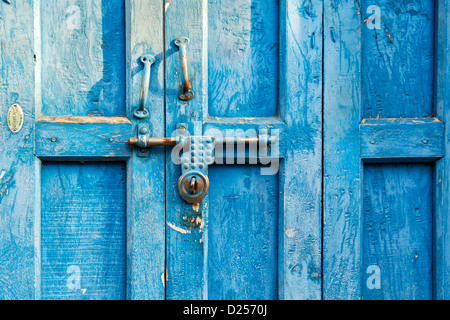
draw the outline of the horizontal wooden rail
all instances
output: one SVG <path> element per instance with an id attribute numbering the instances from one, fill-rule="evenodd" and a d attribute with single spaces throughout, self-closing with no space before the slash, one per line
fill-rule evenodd
<path id="1" fill-rule="evenodd" d="M 411 162 L 434 161 L 438 160 L 444 156 L 444 132 L 445 126 L 443 122 L 436 118 L 421 118 L 407 119 L 398 118 L 394 119 L 364 119 L 360 125 L 360 150 L 363 161 L 368 162 Z"/>

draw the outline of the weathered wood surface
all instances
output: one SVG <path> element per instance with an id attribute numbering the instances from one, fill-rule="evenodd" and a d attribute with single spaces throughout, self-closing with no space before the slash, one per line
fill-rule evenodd
<path id="1" fill-rule="evenodd" d="M 126 141 L 131 137 L 135 135 L 132 129 L 132 122 L 124 117 L 41 117 L 37 119 L 35 126 L 36 133 L 35 154 L 41 159 L 62 160 L 76 160 L 115 159 L 128 159 L 132 154 L 132 150 Z"/>
<path id="2" fill-rule="evenodd" d="M 433 236 L 433 179 L 432 164 L 366 164 L 364 170 L 363 196 L 362 251 L 363 290 L 362 298 L 367 299 L 392 300 L 416 299 L 420 300 L 431 299 L 433 295 Z M 375 274 L 371 271 L 370 266 L 377 266 L 380 270 L 379 279 L 370 279 Z M 371 285 L 380 287 L 374 289 Z"/>
<path id="3" fill-rule="evenodd" d="M 450 182 L 449 178 L 450 160 L 448 153 L 450 150 L 450 132 L 446 127 L 444 138 L 444 151 L 446 156 L 441 160 L 436 163 L 435 172 L 435 209 L 434 213 L 435 217 L 434 236 L 434 280 L 435 286 L 434 297 L 437 299 L 442 299 L 446 300 L 450 299 L 450 231 Z M 435 76 L 435 100 L 434 111 L 437 117 L 447 124 L 450 122 L 450 27 L 449 19 L 450 15 L 450 2 L 447 0 L 437 1 L 435 6 L 436 10 L 437 31 L 436 32 L 436 53 Z"/>
<path id="4" fill-rule="evenodd" d="M 444 132 L 445 124 L 436 118 L 418 118 L 412 119 L 393 119 L 380 119 L 376 120 L 364 119 L 360 126 L 360 147 L 361 156 L 365 162 L 376 162 L 423 161 L 434 161 L 438 160 L 444 156 Z"/>
<path id="5" fill-rule="evenodd" d="M 35 193 L 40 181 L 35 179 L 35 173 L 38 166 L 33 155 L 33 143 L 34 139 L 33 126 L 35 116 L 34 107 L 34 48 L 33 25 L 34 10 L 32 1 L 16 1 L 11 4 L 0 3 L 0 30 L 1 40 L 0 63 L 1 76 L 0 95 L 0 209 L 1 216 L 0 227 L 0 299 L 31 299 L 38 298 L 39 284 L 39 243 L 35 244 L 36 228 L 39 223 L 39 200 L 35 201 Z M 15 103 L 19 104 L 24 112 L 24 123 L 22 129 L 17 133 L 12 133 L 6 124 L 6 117 L 9 107 Z"/>
<path id="6" fill-rule="evenodd" d="M 41 287 L 43 299 L 126 299 L 126 291 L 126 172 L 124 163 L 110 163 L 48 162 L 43 164 L 41 190 L 42 197 L 41 226 L 42 260 L 42 283 Z"/>
<path id="7" fill-rule="evenodd" d="M 324 204 L 323 295 L 325 299 L 431 298 L 433 285 L 431 274 L 432 258 L 430 254 L 433 235 L 432 216 L 432 183 L 431 166 L 423 164 L 400 164 L 396 165 L 370 164 L 365 162 L 420 162 L 435 161 L 444 156 L 443 119 L 423 119 L 435 115 L 433 102 L 435 3 L 429 0 L 419 0 L 404 2 L 380 1 L 375 5 L 369 1 L 325 1 L 324 100 Z M 372 270 L 379 270 L 382 285 L 373 287 L 368 281 L 374 280 Z"/>
<path id="8" fill-rule="evenodd" d="M 127 295 L 127 299 L 164 299 L 166 282 L 165 269 L 165 153 L 163 148 L 154 147 L 150 149 L 148 158 L 137 157 L 137 150 L 133 150 L 133 155 L 127 163 Z M 164 119 L 164 57 L 163 24 L 163 7 L 160 0 L 134 0 L 127 2 L 127 71 L 127 115 L 133 122 L 133 136 L 137 135 L 137 123 L 148 123 L 152 137 L 165 137 Z M 150 116 L 147 120 L 138 121 L 131 115 L 138 106 L 143 73 L 143 67 L 138 58 L 144 54 L 152 54 L 155 58 L 155 62 L 152 66 L 150 83 L 147 103 Z"/>
<path id="9" fill-rule="evenodd" d="M 286 155 L 280 166 L 279 179 L 279 250 L 279 286 L 278 290 L 280 299 L 320 299 L 322 283 L 321 250 L 321 232 L 322 162 L 322 32 L 323 1 L 281 1 L 280 6 L 280 63 L 279 116 L 286 124 Z"/>
<path id="10" fill-rule="evenodd" d="M 361 68 L 362 28 L 362 9 L 357 2 L 345 0 L 341 1 L 333 1 L 325 0 L 324 5 L 324 114 L 324 134 L 323 138 L 324 150 L 323 168 L 324 172 L 323 219 L 323 299 L 357 299 L 361 297 L 361 287 L 360 282 L 361 274 L 361 182 L 360 178 L 361 164 L 359 149 L 359 124 L 362 119 L 361 114 L 361 86 L 362 72 Z"/>
<path id="11" fill-rule="evenodd" d="M 256 2 L 246 0 L 231 4 L 226 1 L 172 1 L 166 11 L 167 70 L 166 131 L 170 134 L 178 122 L 192 123 L 197 120 L 204 123 L 203 130 L 256 129 L 258 124 L 265 124 L 271 129 L 282 129 L 285 142 L 281 145 L 284 158 L 275 182 L 273 177 L 256 177 L 253 170 L 230 166 L 221 166 L 210 169 L 215 178 L 211 183 L 224 183 L 218 178 L 230 176 L 229 183 L 241 190 L 242 196 L 228 196 L 211 184 L 211 193 L 198 208 L 180 202 L 176 185 L 180 169 L 169 161 L 167 165 L 167 203 L 171 205 L 167 212 L 167 251 L 168 275 L 167 298 L 213 298 L 238 297 L 243 299 L 274 298 L 275 291 L 281 299 L 321 298 L 320 220 L 321 174 L 321 101 L 322 47 L 321 43 L 322 1 L 314 1 L 305 3 L 268 1 Z M 240 216 L 246 221 L 252 221 L 264 211 L 277 217 L 277 243 L 270 235 L 263 246 L 264 250 L 240 254 L 238 262 L 232 250 L 226 251 L 218 234 L 229 235 L 231 242 L 241 231 L 226 222 L 233 216 Z M 178 36 L 188 36 L 191 41 L 187 48 L 189 72 L 195 98 L 188 102 L 180 102 L 177 97 L 183 82 L 180 57 L 172 41 Z M 229 282 L 219 274 L 219 264 L 221 269 L 232 270 L 235 266 L 243 276 L 253 274 L 251 287 L 241 290 L 236 282 Z M 257 230 L 274 235 L 272 229 L 255 222 L 254 227 L 239 250 L 261 246 Z M 278 280 L 259 277 L 254 261 L 264 270 L 272 270 L 274 262 L 278 265 Z M 271 194 L 276 189 L 279 196 L 262 200 L 259 194 Z M 262 179 L 268 182 L 255 189 L 251 180 Z M 278 257 L 274 256 L 268 246 L 277 246 Z M 254 290 L 258 285 L 267 289 L 259 293 Z M 227 290 L 221 292 L 220 285 L 226 286 Z M 272 206 L 279 204 L 276 214 Z M 194 133 L 194 127 L 190 125 L 189 131 Z"/>
<path id="12" fill-rule="evenodd" d="M 71 0 L 46 0 L 42 1 L 40 22 L 42 47 L 42 88 L 43 110 L 44 115 L 63 116 L 125 116 L 126 64 L 126 54 L 125 1 L 121 0 L 110 1 L 98 0 L 75 2 Z"/>
<path id="13" fill-rule="evenodd" d="M 247 0 L 224 1 L 220 0 L 208 0 L 208 46 L 207 51 L 208 71 L 208 96 L 209 112 L 210 116 L 235 117 L 253 117 L 273 116 L 278 114 L 278 86 L 279 64 L 279 2 L 270 0 L 257 1 Z"/>

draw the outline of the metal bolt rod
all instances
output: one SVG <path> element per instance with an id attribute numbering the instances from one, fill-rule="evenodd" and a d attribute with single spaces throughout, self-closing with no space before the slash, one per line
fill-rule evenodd
<path id="1" fill-rule="evenodd" d="M 215 139 L 215 144 L 259 144 L 259 137 L 230 137 L 232 138 Z M 147 138 L 147 147 L 154 146 L 174 146 L 178 143 L 176 138 Z M 135 146 L 139 146 L 139 138 L 131 138 L 127 141 L 129 145 Z M 269 143 L 272 144 L 276 143 L 276 136 L 270 136 Z"/>

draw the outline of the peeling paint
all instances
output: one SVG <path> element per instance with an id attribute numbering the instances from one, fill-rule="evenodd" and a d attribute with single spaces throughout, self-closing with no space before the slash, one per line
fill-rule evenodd
<path id="1" fill-rule="evenodd" d="M 187 230 L 176 226 L 169 222 L 167 222 L 167 225 L 170 227 L 174 230 L 183 234 L 189 234 L 192 232 L 189 230 Z"/>
<path id="2" fill-rule="evenodd" d="M 197 212 L 199 212 L 199 210 L 200 204 L 198 203 L 194 203 L 192 206 L 193 210 Z"/>

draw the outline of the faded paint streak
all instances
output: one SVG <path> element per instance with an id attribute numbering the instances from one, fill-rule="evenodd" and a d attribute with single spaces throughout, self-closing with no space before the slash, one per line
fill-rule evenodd
<path id="1" fill-rule="evenodd" d="M 41 116 L 35 121 L 38 122 L 63 123 L 67 123 L 88 124 L 96 124 L 101 123 L 112 124 L 131 123 L 129 119 L 125 117 L 83 117 L 77 116 L 59 117 Z"/>
<path id="2" fill-rule="evenodd" d="M 189 230 L 187 230 L 176 226 L 169 222 L 167 222 L 167 225 L 170 227 L 174 230 L 183 234 L 189 234 L 192 232 Z"/>

